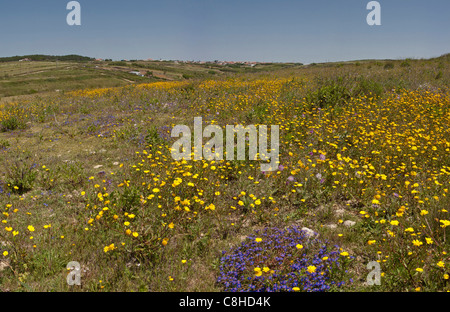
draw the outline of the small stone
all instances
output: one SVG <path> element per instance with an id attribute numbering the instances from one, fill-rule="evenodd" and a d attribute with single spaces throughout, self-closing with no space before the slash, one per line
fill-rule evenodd
<path id="1" fill-rule="evenodd" d="M 318 233 L 317 233 L 311 229 L 307 228 L 308 227 L 304 227 L 300 230 L 302 230 L 308 238 L 311 238 L 315 236 L 318 236 Z"/>
<path id="2" fill-rule="evenodd" d="M 118 166 L 119 164 L 119 162 L 114 162 L 113 164 L 114 166 Z"/>
<path id="3" fill-rule="evenodd" d="M 104 166 L 102 165 L 97 165 L 93 167 L 95 168 L 93 169 L 98 169 Z"/>
<path id="4" fill-rule="evenodd" d="M 0 263 L 0 272 L 4 270 L 9 267 L 10 267 L 9 260 L 7 259 L 5 260 L 1 260 Z"/>
<path id="5" fill-rule="evenodd" d="M 328 224 L 323 226 L 326 227 L 330 229 L 336 229 L 337 227 L 337 225 L 335 224 Z"/>
<path id="6" fill-rule="evenodd" d="M 348 227 L 354 226 L 356 223 L 355 221 L 347 220 L 343 223 L 343 224 Z"/>

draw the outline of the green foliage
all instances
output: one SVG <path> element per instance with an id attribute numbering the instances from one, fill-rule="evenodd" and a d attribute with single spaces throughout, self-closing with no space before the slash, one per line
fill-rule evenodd
<path id="1" fill-rule="evenodd" d="M 365 78 L 361 78 L 356 86 L 353 90 L 353 93 L 352 91 L 353 96 L 357 96 L 362 94 L 368 96 L 380 96 L 383 94 L 384 90 L 383 86 L 379 83 L 373 80 L 370 80 Z"/>
<path id="2" fill-rule="evenodd" d="M 22 121 L 20 120 L 15 116 L 10 116 L 10 117 L 1 121 L 1 130 L 2 132 L 11 131 L 22 128 L 24 128 L 24 125 Z"/>
<path id="3" fill-rule="evenodd" d="M 309 93 L 306 97 L 307 102 L 317 107 L 322 108 L 330 108 L 338 105 L 342 105 L 346 103 L 350 100 L 351 94 L 347 87 L 344 84 L 342 78 L 339 78 L 335 81 L 330 81 L 326 82 L 320 87 L 315 91 Z"/>
<path id="4" fill-rule="evenodd" d="M 400 65 L 402 67 L 410 67 L 411 65 L 408 59 L 403 61 L 402 61 Z"/>
<path id="5" fill-rule="evenodd" d="M 388 70 L 389 69 L 393 69 L 395 66 L 396 65 L 392 62 L 388 62 L 384 65 L 384 69 Z"/>
<path id="6" fill-rule="evenodd" d="M 4 57 L 0 58 L 0 63 L 3 62 L 9 62 L 18 61 L 24 59 L 29 59 L 33 61 L 72 61 L 81 62 L 92 61 L 95 59 L 94 58 L 77 55 L 68 55 L 60 56 L 46 55 L 42 55 L 38 54 L 38 55 L 12 56 L 14 57 Z"/>
<path id="7" fill-rule="evenodd" d="M 22 160 L 17 160 L 13 162 L 8 162 L 8 164 L 5 168 L 6 172 L 5 182 L 10 191 L 17 194 L 23 194 L 33 189 L 34 183 L 37 177 L 38 173 L 36 169 L 36 165 L 31 163 L 27 158 Z"/>
<path id="8" fill-rule="evenodd" d="M 145 141 L 149 146 L 156 147 L 156 146 L 164 141 L 160 136 L 158 132 L 158 128 L 155 126 L 151 126 L 147 131 L 147 133 L 145 137 Z"/>

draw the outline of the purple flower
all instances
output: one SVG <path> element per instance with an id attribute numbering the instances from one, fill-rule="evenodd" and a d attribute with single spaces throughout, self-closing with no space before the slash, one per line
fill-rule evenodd
<path id="1" fill-rule="evenodd" d="M 291 182 L 295 181 L 295 178 L 292 176 L 290 176 L 286 179 Z"/>
<path id="2" fill-rule="evenodd" d="M 283 171 L 284 170 L 284 166 L 283 165 L 279 165 L 278 169 L 279 171 Z"/>
<path id="3" fill-rule="evenodd" d="M 321 160 L 325 160 L 326 158 L 326 156 L 322 154 L 321 153 L 319 157 Z"/>

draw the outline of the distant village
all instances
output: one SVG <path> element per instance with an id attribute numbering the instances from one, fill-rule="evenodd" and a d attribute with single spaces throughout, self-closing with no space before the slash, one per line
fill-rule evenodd
<path id="1" fill-rule="evenodd" d="M 266 63 L 255 62 L 245 61 L 241 62 L 235 61 L 221 61 L 217 60 L 213 61 L 194 61 L 172 60 L 163 60 L 165 59 L 155 60 L 150 58 L 142 61 L 165 62 L 174 62 L 174 64 L 184 63 L 185 64 L 206 64 L 227 65 L 235 65 L 235 64 L 251 66 L 252 67 L 258 64 L 264 64 Z M 113 61 L 110 59 L 99 59 L 101 58 L 94 60 L 99 62 L 106 61 Z M 130 60 L 124 59 L 120 61 L 122 61 L 126 62 L 131 61 L 138 61 L 136 60 Z"/>

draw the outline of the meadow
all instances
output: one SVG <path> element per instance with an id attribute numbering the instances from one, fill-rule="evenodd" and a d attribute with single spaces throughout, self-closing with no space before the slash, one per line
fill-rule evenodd
<path id="1" fill-rule="evenodd" d="M 450 223 L 448 208 L 450 203 L 450 130 L 449 55 L 429 60 L 364 61 L 267 68 L 263 70 L 230 72 L 190 78 L 179 76 L 171 81 L 139 81 L 118 86 L 107 82 L 99 87 L 48 94 L 11 98 L 0 102 L 0 211 L 0 291 L 184 291 L 449 291 L 450 244 L 446 230 Z M 174 125 L 192 125 L 194 117 L 202 117 L 204 125 L 280 125 L 280 164 L 275 172 L 261 172 L 258 161 L 239 161 L 173 160 L 169 151 L 174 139 L 169 136 Z M 75 260 L 81 264 L 81 286 L 68 286 L 66 278 L 69 272 L 65 265 Z M 378 262 L 381 269 L 380 285 L 367 284 L 367 263 Z M 305 227 L 315 232 L 311 238 L 301 229 Z"/>

